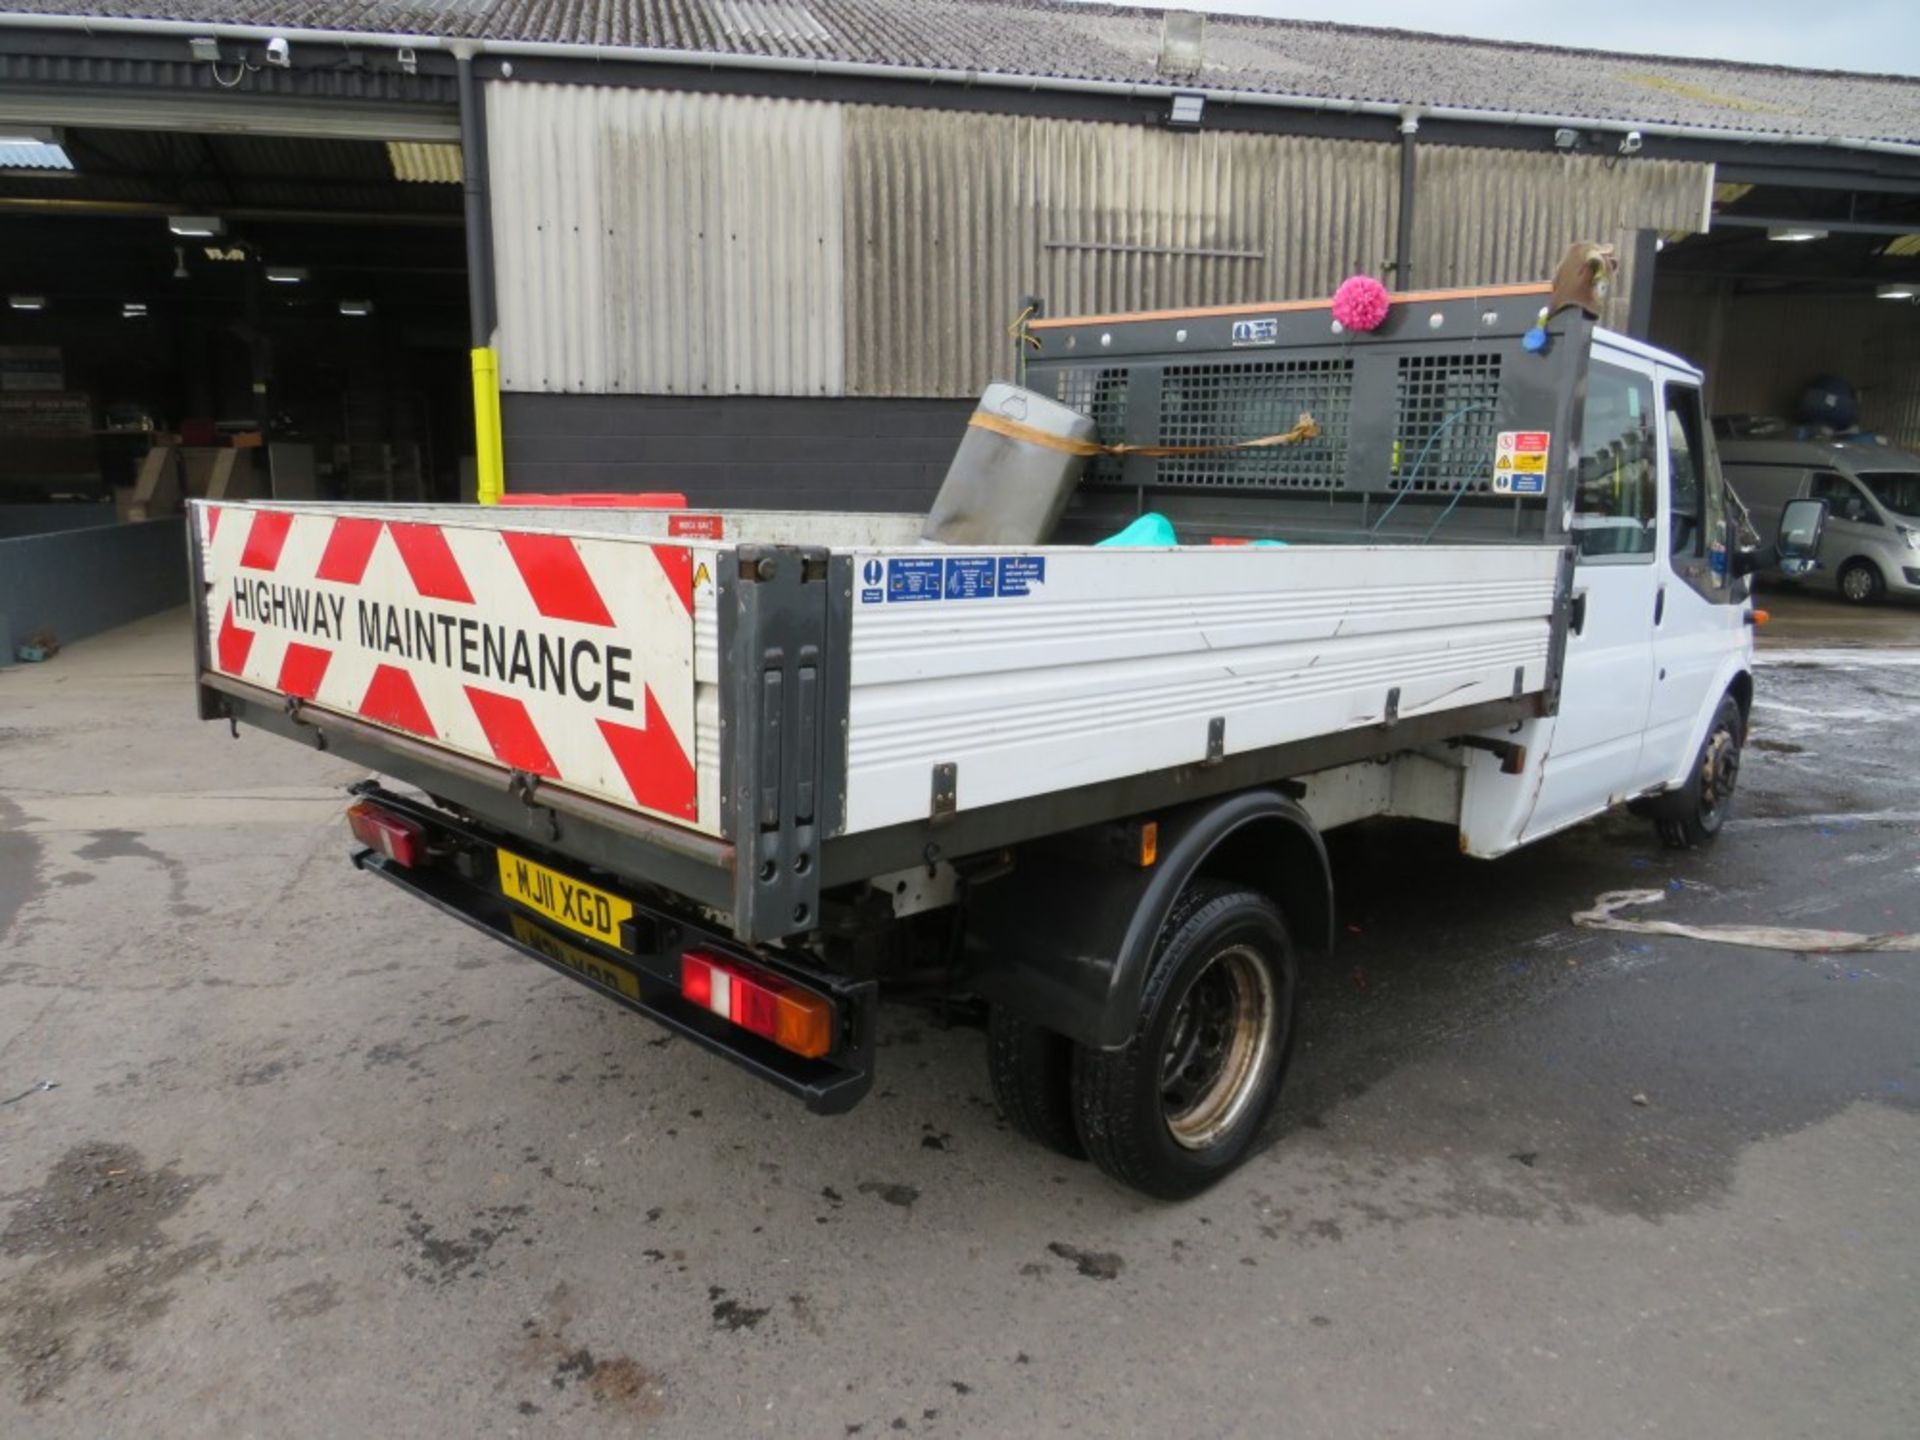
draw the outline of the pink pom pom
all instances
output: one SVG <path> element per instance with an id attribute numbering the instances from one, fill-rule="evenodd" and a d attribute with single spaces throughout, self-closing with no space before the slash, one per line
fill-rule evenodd
<path id="1" fill-rule="evenodd" d="M 1346 330 L 1358 332 L 1372 332 L 1386 319 L 1391 303 L 1388 291 L 1379 281 L 1369 276 L 1355 275 L 1344 281 L 1337 290 L 1332 301 L 1332 317 Z"/>

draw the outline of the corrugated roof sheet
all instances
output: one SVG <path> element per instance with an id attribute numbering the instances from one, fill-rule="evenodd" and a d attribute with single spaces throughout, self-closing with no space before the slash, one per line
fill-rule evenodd
<path id="1" fill-rule="evenodd" d="M 25 139 L 0 139 L 0 171 L 13 170 L 30 170 L 56 172 L 69 172 L 74 168 L 64 149 L 59 144 Z"/>
<path id="2" fill-rule="evenodd" d="M 47 8 L 73 14 L 676 49 L 706 54 L 768 56 L 1132 83 L 1157 83 L 1161 17 L 1156 11 L 1033 0 L 117 0 L 40 0 Z M 1563 114 L 1600 120 L 1738 129 L 1763 137 L 1816 141 L 1836 136 L 1920 143 L 1920 80 L 1537 46 L 1245 16 L 1210 16 L 1199 87 L 1325 99 Z M 30 1 L 3 4 L 9 11 L 41 8 Z"/>

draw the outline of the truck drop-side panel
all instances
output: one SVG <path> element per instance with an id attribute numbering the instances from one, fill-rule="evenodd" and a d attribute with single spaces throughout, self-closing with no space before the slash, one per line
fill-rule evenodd
<path id="1" fill-rule="evenodd" d="M 1556 623 L 1566 572 L 1563 546 L 1537 543 L 1496 546 L 1309 546 L 1163 549 L 1052 547 L 1029 550 L 855 555 L 861 579 L 851 622 L 847 832 L 928 819 L 938 769 L 955 813 L 1343 732 L 1523 696 L 1548 697 L 1557 676 Z"/>

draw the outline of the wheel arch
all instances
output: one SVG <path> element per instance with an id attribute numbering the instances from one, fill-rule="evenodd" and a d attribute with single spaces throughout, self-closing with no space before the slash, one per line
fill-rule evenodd
<path id="1" fill-rule="evenodd" d="M 969 903 L 967 953 L 969 983 L 986 998 L 1082 1044 L 1108 1049 L 1125 1044 L 1136 1024 L 1142 987 L 1163 922 L 1181 892 L 1198 876 L 1233 881 L 1270 896 L 1286 916 L 1294 941 L 1307 955 L 1323 955 L 1333 946 L 1334 906 L 1330 865 L 1319 832 L 1303 809 L 1281 790 L 1260 787 L 1146 817 L 1158 825 L 1158 859 L 1148 868 L 1116 862 L 1112 827 L 1097 827 L 1030 847 L 1018 856 L 1012 876 L 982 888 Z"/>

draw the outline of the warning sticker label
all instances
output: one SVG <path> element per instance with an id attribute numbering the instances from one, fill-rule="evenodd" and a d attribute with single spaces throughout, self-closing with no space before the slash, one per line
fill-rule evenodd
<path id="1" fill-rule="evenodd" d="M 1543 494 L 1552 434 L 1545 431 L 1500 431 L 1497 436 L 1491 489 L 1497 494 Z"/>

